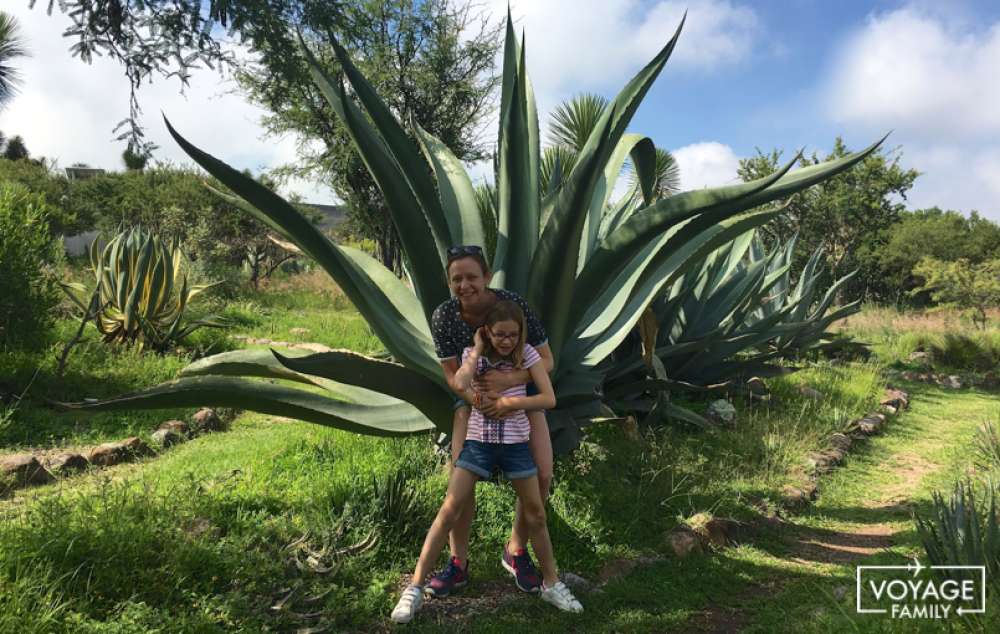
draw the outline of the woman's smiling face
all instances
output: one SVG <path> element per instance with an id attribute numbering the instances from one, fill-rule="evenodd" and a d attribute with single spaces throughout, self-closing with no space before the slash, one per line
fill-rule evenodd
<path id="1" fill-rule="evenodd" d="M 485 290 L 492 276 L 491 272 L 486 274 L 477 260 L 471 257 L 463 257 L 452 261 L 448 267 L 449 286 L 451 291 L 459 300 L 462 305 L 477 305 L 484 296 Z"/>

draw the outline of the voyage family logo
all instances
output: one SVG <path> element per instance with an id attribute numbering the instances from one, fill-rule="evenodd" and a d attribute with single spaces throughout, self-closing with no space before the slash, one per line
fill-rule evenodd
<path id="1" fill-rule="evenodd" d="M 862 565 L 857 567 L 857 612 L 863 614 L 881 614 L 897 619 L 944 619 L 965 614 L 985 613 L 986 589 L 986 566 L 962 565 L 941 565 L 925 566 L 915 559 L 913 563 L 902 565 Z"/>

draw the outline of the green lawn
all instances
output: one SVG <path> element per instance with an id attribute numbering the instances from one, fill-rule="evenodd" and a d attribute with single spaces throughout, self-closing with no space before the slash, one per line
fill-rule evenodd
<path id="1" fill-rule="evenodd" d="M 391 630 L 387 617 L 446 487 L 446 474 L 429 438 L 385 439 L 364 437 L 303 423 L 243 412 L 227 433 L 205 436 L 140 463 L 92 472 L 0 500 L 0 632 L 262 632 L 323 625 L 333 631 Z M 642 441 L 629 441 L 614 423 L 592 426 L 580 451 L 558 462 L 549 522 L 561 569 L 595 581 L 609 561 L 646 556 L 654 560 L 582 597 L 586 611 L 580 616 L 562 615 L 534 597 L 518 594 L 498 563 L 509 525 L 514 496 L 508 487 L 480 484 L 471 556 L 474 582 L 463 596 L 429 605 L 411 631 L 447 631 L 474 626 L 477 631 L 673 631 L 747 629 L 753 631 L 887 629 L 885 624 L 860 622 L 849 610 L 853 586 L 845 599 L 836 598 L 852 577 L 854 564 L 808 560 L 795 534 L 815 541 L 875 525 L 893 530 L 890 550 L 876 558 L 895 561 L 916 551 L 907 508 L 896 503 L 873 508 L 867 502 L 884 498 L 925 506 L 932 488 L 946 487 L 968 467 L 970 434 L 985 417 L 997 414 L 991 396 L 975 392 L 947 392 L 914 385 L 914 408 L 822 484 L 820 503 L 781 526 L 763 526 L 740 546 L 680 560 L 670 557 L 663 537 L 681 520 L 702 510 L 759 524 L 760 510 L 777 506 L 782 485 L 800 480 L 803 457 L 851 420 L 875 408 L 884 384 L 878 364 L 818 365 L 770 381 L 773 402 L 753 406 L 739 401 L 736 428 L 698 432 L 678 427 L 644 429 Z M 215 306 L 238 324 L 230 333 L 282 341 L 313 341 L 370 352 L 379 344 L 358 316 L 336 296 L 288 287 Z M 241 341 L 208 331 L 189 342 L 186 351 L 161 356 L 109 351 L 92 337 L 74 353 L 65 381 L 42 377 L 31 391 L 61 399 L 111 395 L 168 379 L 197 351 L 238 347 Z M 24 406 L 0 436 L 6 452 L 22 446 L 74 445 L 150 432 L 158 422 L 185 412 L 134 413 L 85 417 L 57 415 L 37 398 Z M 36 364 L 51 369 L 54 347 L 43 353 L 2 358 L 22 379 Z M 911 454 L 935 466 L 909 482 L 894 466 Z M 805 384 L 824 394 L 818 402 L 799 393 Z M 388 494 L 393 477 L 403 479 L 403 496 Z M 354 553 L 350 546 L 375 543 Z"/>

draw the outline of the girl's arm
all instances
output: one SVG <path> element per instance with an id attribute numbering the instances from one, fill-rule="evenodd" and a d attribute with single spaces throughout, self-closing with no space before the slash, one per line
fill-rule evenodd
<path id="1" fill-rule="evenodd" d="M 499 398 L 496 402 L 497 408 L 506 412 L 522 409 L 527 410 L 541 410 L 555 408 L 556 400 L 551 382 L 543 363 L 539 362 L 532 365 L 528 370 L 539 394 L 533 396 L 513 397 L 506 396 Z"/>
<path id="2" fill-rule="evenodd" d="M 485 347 L 483 329 L 481 328 L 476 330 L 474 337 L 474 346 L 465 357 L 461 366 L 455 373 L 451 387 L 457 392 L 463 393 L 469 390 L 472 386 L 477 363 Z"/>

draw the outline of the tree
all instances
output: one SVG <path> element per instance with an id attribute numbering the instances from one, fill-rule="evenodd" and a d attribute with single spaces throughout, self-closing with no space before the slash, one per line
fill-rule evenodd
<path id="1" fill-rule="evenodd" d="M 9 160 L 22 160 L 29 159 L 30 156 L 22 137 L 19 135 L 15 135 L 8 140 L 6 147 L 4 150 L 3 157 Z"/>
<path id="2" fill-rule="evenodd" d="M 842 277 L 857 268 L 859 272 L 842 290 L 841 303 L 866 296 L 879 298 L 894 294 L 894 290 L 878 277 L 878 253 L 889 237 L 888 230 L 899 218 L 904 209 L 905 196 L 919 174 L 916 170 L 900 167 L 901 152 L 880 150 L 867 156 L 858 167 L 798 194 L 788 202 L 788 211 L 766 227 L 764 232 L 769 238 L 769 246 L 783 243 L 798 233 L 800 247 L 793 260 L 793 274 L 798 274 L 814 249 L 823 246 L 828 265 L 828 282 Z M 741 160 L 738 173 L 742 180 L 747 181 L 774 173 L 780 166 L 781 151 L 775 150 L 765 154 L 759 148 L 755 156 Z M 803 156 L 798 163 L 803 167 L 846 156 L 851 152 L 838 136 L 831 152 L 822 160 L 815 153 L 810 157 Z"/>
<path id="3" fill-rule="evenodd" d="M 987 319 L 986 310 L 1000 305 L 1000 259 L 987 260 L 978 264 L 974 264 L 963 258 L 953 262 L 945 262 L 931 258 L 924 258 L 914 269 L 913 274 L 924 278 L 924 283 L 913 292 L 930 291 L 934 301 L 949 303 L 971 311 L 973 322 L 984 329 Z"/>
<path id="4" fill-rule="evenodd" d="M 130 145 L 122 152 L 122 160 L 125 166 L 128 171 L 138 171 L 140 172 L 144 170 L 150 158 L 149 153 L 134 151 Z"/>
<path id="5" fill-rule="evenodd" d="M 952 262 L 963 257 L 974 265 L 1000 256 L 1000 226 L 974 211 L 968 217 L 956 211 L 944 211 L 935 207 L 930 209 L 902 212 L 899 222 L 890 227 L 885 245 L 878 250 L 876 264 L 878 276 L 888 287 L 896 289 L 900 299 L 907 298 L 919 305 L 925 304 L 931 298 L 927 292 L 911 292 L 921 285 L 921 279 L 914 274 L 914 269 L 922 259 L 929 257 L 944 262 Z"/>
<path id="6" fill-rule="evenodd" d="M 278 136 L 292 133 L 311 142 L 299 144 L 299 162 L 276 171 L 276 175 L 312 178 L 327 181 L 348 206 L 350 222 L 360 237 L 375 240 L 380 261 L 399 274 L 404 264 L 399 240 L 382 194 L 353 145 L 344 127 L 311 79 L 306 62 L 290 34 L 289 27 L 300 29 L 308 45 L 315 51 L 325 71 L 336 78 L 340 72 L 329 37 L 336 37 L 379 93 L 387 96 L 387 106 L 400 119 L 416 122 L 447 145 L 461 161 L 474 161 L 487 157 L 488 146 L 479 140 L 480 123 L 492 106 L 491 97 L 498 83 L 493 66 L 499 44 L 499 29 L 473 12 L 470 4 L 456 4 L 447 0 L 366 0 L 332 9 L 326 2 L 312 0 L 301 2 L 301 13 L 276 17 L 283 24 L 244 25 L 244 34 L 252 40 L 257 59 L 240 67 L 236 77 L 253 102 L 270 112 L 263 122 L 270 135 Z"/>
<path id="7" fill-rule="evenodd" d="M 16 94 L 16 87 L 20 80 L 18 71 L 11 65 L 11 61 L 17 58 L 27 56 L 27 51 L 20 36 L 18 24 L 13 16 L 4 12 L 0 12 L 0 109 Z"/>

